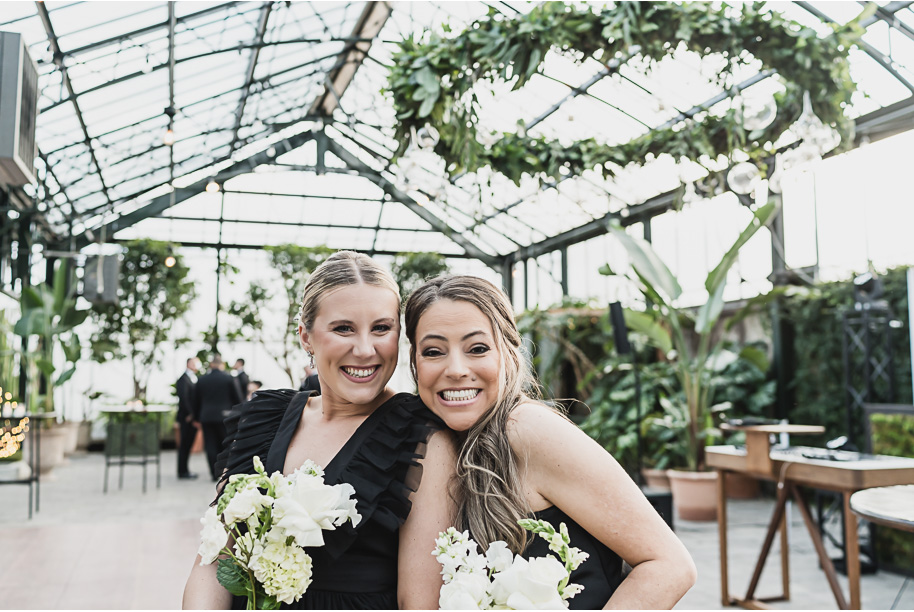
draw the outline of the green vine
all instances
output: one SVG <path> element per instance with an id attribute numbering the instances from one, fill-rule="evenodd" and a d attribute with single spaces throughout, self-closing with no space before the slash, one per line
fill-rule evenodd
<path id="1" fill-rule="evenodd" d="M 398 119 L 399 156 L 409 144 L 411 133 L 428 123 L 436 127 L 441 137 L 434 150 L 448 163 L 448 172 L 474 171 L 487 165 L 518 184 L 523 174 L 559 177 L 594 168 L 605 177 L 630 164 L 641 164 L 663 153 L 700 163 L 740 149 L 760 158 L 801 113 L 803 92 L 809 91 L 813 109 L 822 121 L 838 130 L 846 147 L 851 140 L 853 124 L 843 113 L 856 87 L 849 74 L 848 52 L 864 31 L 858 22 L 863 15 L 844 25 L 833 25 L 831 34 L 820 39 L 812 28 L 805 28 L 756 2 L 735 7 L 701 2 L 622 2 L 599 12 L 559 2 L 545 2 L 525 15 L 509 18 L 492 10 L 456 36 L 448 30 L 405 39 L 394 55 L 388 81 Z M 683 48 L 701 55 L 721 54 L 730 67 L 718 75 L 717 82 L 732 94 L 736 93 L 731 73 L 736 66 L 759 59 L 763 70 L 776 70 L 786 89 L 776 97 L 779 113 L 768 128 L 746 133 L 736 107 L 718 117 L 703 111 L 668 128 L 652 131 L 627 143 L 607 144 L 591 138 L 566 146 L 555 140 L 518 133 L 502 133 L 490 147 L 479 141 L 477 130 L 479 102 L 474 86 L 485 79 L 512 82 L 514 90 L 523 86 L 539 69 L 548 51 L 554 50 L 581 60 L 592 57 L 608 65 L 643 58 L 647 67 Z"/>

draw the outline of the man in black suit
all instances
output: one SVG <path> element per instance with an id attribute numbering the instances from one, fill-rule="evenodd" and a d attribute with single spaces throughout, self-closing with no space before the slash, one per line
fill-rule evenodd
<path id="1" fill-rule="evenodd" d="M 248 393 L 248 385 L 250 381 L 249 377 L 245 371 L 244 372 L 245 363 L 244 359 L 238 357 L 232 369 L 232 376 L 236 378 L 241 396 L 246 397 Z"/>
<path id="2" fill-rule="evenodd" d="M 180 441 L 178 449 L 177 470 L 179 479 L 197 479 L 197 474 L 190 472 L 188 468 L 189 455 L 198 430 L 199 415 L 196 411 L 195 397 L 196 393 L 197 373 L 200 367 L 200 361 L 195 357 L 187 359 L 185 371 L 175 384 L 178 400 L 178 410 L 176 416 L 176 421 L 179 427 L 179 433 Z"/>
<path id="3" fill-rule="evenodd" d="M 299 392 L 306 391 L 314 391 L 313 395 L 320 395 L 321 393 L 320 385 L 318 375 L 312 366 L 306 365 L 304 369 L 304 378 L 303 378 L 299 388 Z"/>
<path id="4" fill-rule="evenodd" d="M 204 437 L 204 444 L 213 480 L 219 479 L 215 467 L 217 456 L 221 452 L 226 433 L 224 419 L 234 405 L 240 403 L 243 399 L 234 377 L 225 371 L 225 363 L 217 353 L 210 364 L 210 370 L 200 378 L 197 384 L 195 400 Z"/>

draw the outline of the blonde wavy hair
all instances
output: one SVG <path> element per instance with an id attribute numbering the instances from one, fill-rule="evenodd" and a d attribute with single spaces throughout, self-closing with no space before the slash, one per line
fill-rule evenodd
<path id="1" fill-rule="evenodd" d="M 305 285 L 298 317 L 298 326 L 310 332 L 319 309 L 321 298 L 334 289 L 350 285 L 363 284 L 387 288 L 393 291 L 397 298 L 398 313 L 401 305 L 399 287 L 390 273 L 367 255 L 353 251 L 344 250 L 332 254 L 313 271 Z"/>
<path id="2" fill-rule="evenodd" d="M 459 451 L 453 494 L 457 508 L 457 529 L 469 531 L 481 546 L 502 539 L 517 554 L 526 548 L 527 534 L 517 521 L 532 514 L 523 491 L 520 460 L 509 443 L 507 432 L 508 418 L 515 407 L 525 401 L 539 397 L 538 388 L 527 364 L 521 337 L 515 322 L 512 305 L 503 291 L 485 279 L 463 275 L 437 277 L 427 282 L 410 295 L 405 308 L 405 330 L 410 343 L 410 361 L 413 378 L 418 381 L 416 366 L 417 343 L 416 333 L 419 320 L 431 305 L 441 300 L 463 301 L 476 306 L 488 319 L 492 326 L 495 344 L 500 356 L 498 391 L 495 404 L 467 432 Z"/>

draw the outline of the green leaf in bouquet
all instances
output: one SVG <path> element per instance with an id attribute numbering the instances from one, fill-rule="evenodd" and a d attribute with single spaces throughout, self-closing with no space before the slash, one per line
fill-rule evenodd
<path id="1" fill-rule="evenodd" d="M 250 596 L 251 592 L 251 586 L 249 574 L 231 559 L 223 558 L 218 559 L 217 578 L 219 583 L 231 593 L 237 596 Z"/>

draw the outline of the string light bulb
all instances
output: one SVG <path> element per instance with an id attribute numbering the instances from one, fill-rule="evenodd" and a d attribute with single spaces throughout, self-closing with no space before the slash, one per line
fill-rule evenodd
<path id="1" fill-rule="evenodd" d="M 206 191 L 210 193 L 216 193 L 220 191 L 220 185 L 216 182 L 215 178 L 210 178 L 210 179 L 205 188 Z"/>
<path id="2" fill-rule="evenodd" d="M 175 142 L 175 138 L 173 130 L 169 128 L 165 133 L 162 140 L 165 146 L 173 146 Z"/>
<path id="3" fill-rule="evenodd" d="M 174 256 L 168 255 L 165 260 L 164 264 L 167 268 L 171 268 L 175 266 L 176 262 L 176 260 Z"/>

